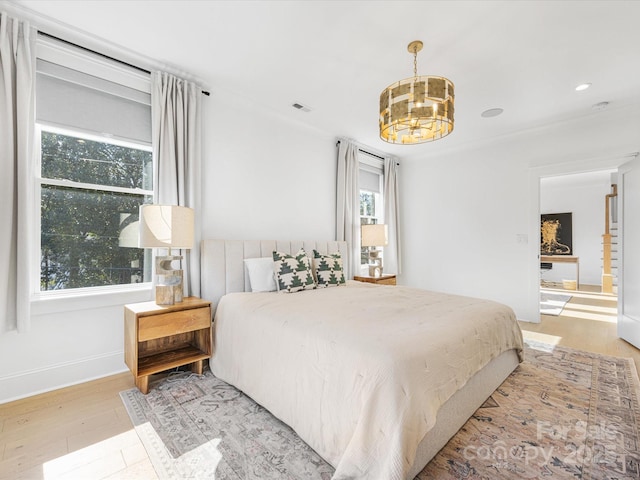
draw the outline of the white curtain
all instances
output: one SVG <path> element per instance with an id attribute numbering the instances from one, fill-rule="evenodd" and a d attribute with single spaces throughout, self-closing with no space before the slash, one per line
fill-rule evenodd
<path id="1" fill-rule="evenodd" d="M 0 159 L 2 171 L 0 178 L 0 217 L 4 220 L 0 235 L 0 248 L 4 259 L 0 264 L 0 308 L 3 314 L 0 325 L 0 332 L 16 330 L 26 332 L 30 325 L 30 301 L 31 291 L 30 276 L 31 264 L 29 256 L 33 248 L 34 235 L 32 222 L 34 210 L 33 197 L 34 168 L 33 147 L 35 100 L 35 47 L 36 31 L 28 23 L 9 17 L 4 12 L 0 12 Z"/>
<path id="2" fill-rule="evenodd" d="M 395 272 L 401 275 L 401 257 L 399 208 L 398 187 L 398 162 L 394 159 L 388 157 L 384 159 L 384 188 L 383 192 L 384 202 L 384 221 L 388 226 L 388 244 L 384 249 L 383 257 L 384 259 L 384 270 L 387 272 Z"/>
<path id="3" fill-rule="evenodd" d="M 358 177 L 359 167 L 358 146 L 350 140 L 341 139 L 338 150 L 337 189 L 336 236 L 337 241 L 346 241 L 348 245 L 349 256 L 344 263 L 347 278 L 351 278 L 360 271 L 360 207 Z"/>
<path id="4" fill-rule="evenodd" d="M 184 294 L 199 296 L 200 292 L 201 184 L 201 105 L 202 89 L 193 83 L 164 72 L 153 72 L 152 77 L 152 137 L 154 161 L 156 166 L 154 182 L 157 187 L 157 203 L 161 204 L 185 206 L 195 209 L 195 240 L 193 249 L 181 252 L 186 257 L 183 263 L 184 277 Z"/>

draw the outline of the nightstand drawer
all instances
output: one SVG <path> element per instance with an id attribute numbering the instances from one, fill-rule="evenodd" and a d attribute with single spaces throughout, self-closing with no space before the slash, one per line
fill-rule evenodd
<path id="1" fill-rule="evenodd" d="M 211 327 L 211 310 L 208 308 L 201 308 L 191 309 L 163 314 L 140 317 L 139 320 L 138 341 L 145 341 L 163 337 Z"/>

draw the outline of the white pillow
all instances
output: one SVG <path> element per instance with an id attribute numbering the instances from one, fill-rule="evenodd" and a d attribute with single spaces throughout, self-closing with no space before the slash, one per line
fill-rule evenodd
<path id="1" fill-rule="evenodd" d="M 265 292 L 276 291 L 276 285 L 274 277 L 274 272 L 273 259 L 269 257 L 265 257 L 261 258 L 253 258 L 245 259 L 244 263 L 248 272 L 251 289 L 252 292 Z"/>

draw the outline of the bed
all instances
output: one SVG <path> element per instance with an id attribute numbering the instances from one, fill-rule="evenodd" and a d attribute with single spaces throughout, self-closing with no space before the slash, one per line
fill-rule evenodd
<path id="1" fill-rule="evenodd" d="M 284 422 L 336 469 L 333 479 L 413 479 L 522 360 L 522 335 L 511 308 L 486 300 L 444 294 L 400 286 L 388 286 L 348 281 L 343 286 L 287 293 L 269 292 L 252 293 L 243 259 L 269 257 L 273 251 L 294 254 L 299 251 L 348 254 L 345 242 L 204 240 L 202 246 L 202 296 L 215 302 L 214 352 L 209 364 L 214 375 L 240 389 Z"/>

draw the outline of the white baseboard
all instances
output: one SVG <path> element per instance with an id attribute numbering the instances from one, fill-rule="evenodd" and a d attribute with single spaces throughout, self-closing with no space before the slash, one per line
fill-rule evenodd
<path id="1" fill-rule="evenodd" d="M 0 404 L 6 403 L 46 392 L 127 371 L 124 361 L 124 351 L 117 351 L 80 359 L 76 361 L 62 363 L 41 368 L 0 377 Z"/>

